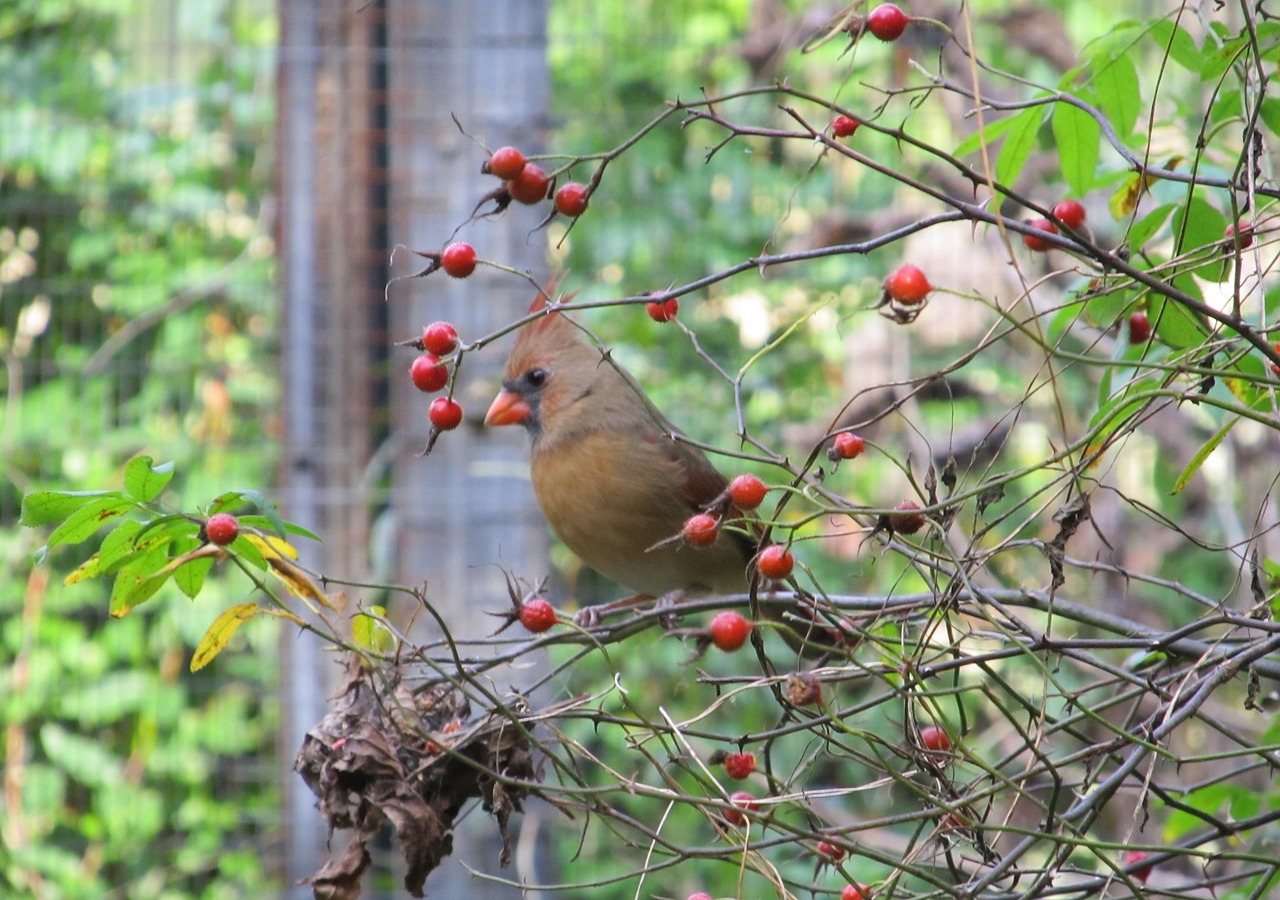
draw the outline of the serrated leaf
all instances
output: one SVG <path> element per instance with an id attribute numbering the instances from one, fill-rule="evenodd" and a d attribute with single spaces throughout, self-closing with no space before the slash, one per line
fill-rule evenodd
<path id="1" fill-rule="evenodd" d="M 113 617 L 122 617 L 134 608 L 152 597 L 169 577 L 168 573 L 157 575 L 168 562 L 167 543 L 160 546 L 152 548 L 145 554 L 125 564 L 118 572 L 112 588 L 109 611 Z"/>
<path id="2" fill-rule="evenodd" d="M 125 467 L 124 484 L 127 493 L 140 502 L 147 503 L 157 498 L 168 484 L 174 475 L 174 462 L 168 462 L 155 466 L 150 456 L 138 455 L 129 460 Z"/>
<path id="3" fill-rule="evenodd" d="M 995 177 L 998 183 L 1008 186 L 1013 184 L 1021 172 L 1025 162 L 1036 145 L 1039 132 L 1045 113 L 1043 107 L 1028 107 L 1015 117 L 1000 149 L 996 164 Z"/>
<path id="4" fill-rule="evenodd" d="M 373 605 L 369 607 L 369 614 L 359 613 L 352 618 L 352 637 L 356 645 L 371 652 L 384 653 L 390 650 L 394 644 L 394 635 L 377 617 L 385 617 L 386 611 L 383 606 Z"/>
<path id="5" fill-rule="evenodd" d="M 1089 113 L 1069 103 L 1059 102 L 1054 107 L 1051 124 L 1063 175 L 1074 193 L 1083 197 L 1094 186 L 1094 175 L 1099 157 L 1100 125 Z"/>
<path id="6" fill-rule="evenodd" d="M 1232 419 L 1210 438 L 1196 453 L 1174 482 L 1171 493 L 1176 495 L 1184 489 L 1205 461 L 1209 457 L 1240 419 L 1237 417 Z"/>
<path id="7" fill-rule="evenodd" d="M 109 491 L 75 492 L 62 492 L 40 491 L 28 494 L 23 497 L 19 524 L 28 527 L 36 527 L 61 522 L 74 512 L 93 500 L 111 496 L 116 497 L 124 497 L 119 492 Z"/>
<path id="8" fill-rule="evenodd" d="M 80 543 L 92 536 L 102 527 L 113 520 L 136 508 L 135 502 L 117 493 L 113 493 L 90 501 L 82 506 L 65 519 L 50 535 L 47 542 L 48 546 Z"/>
<path id="9" fill-rule="evenodd" d="M 197 645 L 190 664 L 190 671 L 195 672 L 205 667 L 223 650 L 242 624 L 257 615 L 260 609 L 256 603 L 241 603 L 224 610 L 209 627 Z"/>

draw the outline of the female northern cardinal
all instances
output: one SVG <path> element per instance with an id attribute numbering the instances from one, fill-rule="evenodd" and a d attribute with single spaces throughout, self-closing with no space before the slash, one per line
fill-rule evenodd
<path id="1" fill-rule="evenodd" d="M 675 439 L 675 429 L 617 366 L 580 338 L 580 330 L 563 315 L 552 312 L 526 326 L 519 334 L 505 368 L 503 387 L 486 413 L 486 426 L 523 424 L 532 438 L 531 475 L 538 503 L 556 535 L 588 565 L 639 596 L 623 603 L 650 597 L 672 598 L 681 593 L 743 593 L 748 587 L 755 542 L 739 532 L 725 531 L 711 547 L 696 549 L 676 540 L 687 518 L 721 496 L 728 483 L 701 451 Z M 598 616 L 598 608 L 579 612 L 580 622 L 590 625 Z M 529 312 L 546 308 L 545 295 L 538 296 Z"/>

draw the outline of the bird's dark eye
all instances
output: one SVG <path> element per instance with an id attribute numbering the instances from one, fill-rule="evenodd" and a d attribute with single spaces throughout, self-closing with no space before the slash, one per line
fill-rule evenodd
<path id="1" fill-rule="evenodd" d="M 538 388 L 544 384 L 548 375 L 547 371 L 541 368 L 535 368 L 528 371 L 525 376 L 525 380 L 531 387 Z"/>

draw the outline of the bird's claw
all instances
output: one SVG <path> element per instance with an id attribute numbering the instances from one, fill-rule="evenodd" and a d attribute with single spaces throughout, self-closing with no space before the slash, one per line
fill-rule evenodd
<path id="1" fill-rule="evenodd" d="M 573 624 L 578 627 L 587 630 L 591 630 L 599 626 L 601 618 L 601 607 L 598 605 L 583 607 L 573 616 Z"/>

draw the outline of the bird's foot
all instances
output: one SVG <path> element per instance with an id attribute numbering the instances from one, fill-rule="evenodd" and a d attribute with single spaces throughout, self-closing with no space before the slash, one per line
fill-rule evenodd
<path id="1" fill-rule="evenodd" d="M 598 627 L 603 616 L 614 612 L 632 607 L 653 600 L 652 595 L 639 594 L 606 603 L 584 607 L 575 614 L 573 621 L 576 626 L 588 630 Z"/>

